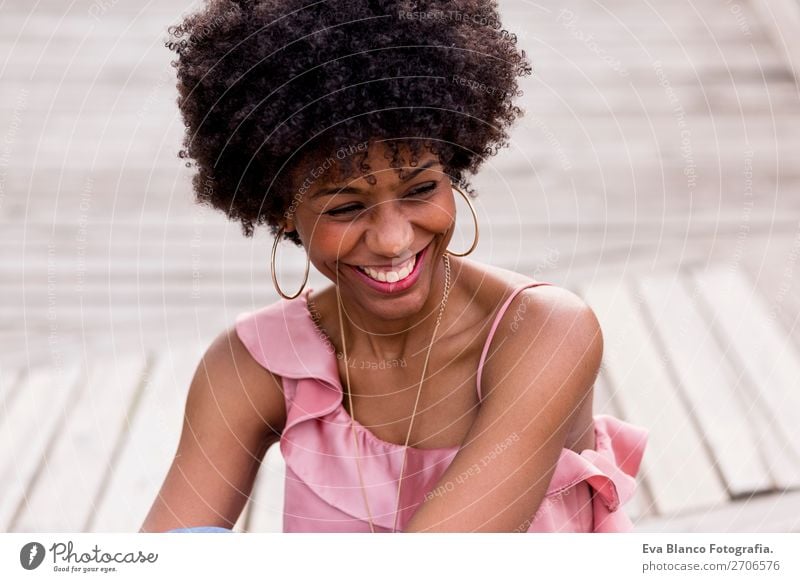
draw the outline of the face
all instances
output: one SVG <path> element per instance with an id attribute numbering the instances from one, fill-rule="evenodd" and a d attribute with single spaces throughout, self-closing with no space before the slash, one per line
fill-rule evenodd
<path id="1" fill-rule="evenodd" d="M 426 151 L 415 167 L 403 167 L 402 177 L 384 156 L 384 146 L 377 144 L 370 148 L 368 157 L 369 173 L 341 182 L 331 181 L 336 167 L 321 174 L 312 167 L 302 170 L 295 181 L 298 185 L 304 181 L 303 175 L 318 176 L 306 190 L 286 224 L 287 232 L 296 229 L 312 264 L 339 287 L 344 300 L 383 318 L 400 318 L 419 312 L 429 297 L 435 275 L 441 276 L 441 257 L 450 240 L 455 219 L 455 205 L 450 179 L 443 171 L 437 157 Z M 370 175 L 376 179 L 373 186 L 364 177 Z"/>

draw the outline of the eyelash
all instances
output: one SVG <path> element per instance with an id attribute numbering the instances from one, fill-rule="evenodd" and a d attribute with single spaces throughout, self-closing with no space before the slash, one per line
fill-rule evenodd
<path id="1" fill-rule="evenodd" d="M 338 216 L 353 212 L 357 210 L 357 206 L 346 206 L 346 207 L 335 209 L 331 211 L 326 212 L 327 215 L 334 216 Z M 431 183 L 430 185 L 417 189 L 411 192 L 408 196 L 412 196 L 429 193 L 437 188 L 438 184 L 436 183 Z"/>

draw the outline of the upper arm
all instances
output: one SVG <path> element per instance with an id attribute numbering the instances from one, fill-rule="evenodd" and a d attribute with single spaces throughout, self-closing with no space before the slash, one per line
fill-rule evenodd
<path id="1" fill-rule="evenodd" d="M 505 317 L 492 344 L 497 343 L 493 356 L 487 360 L 483 375 L 484 395 L 479 412 L 461 448 L 433 490 L 443 493 L 426 499 L 409 522 L 406 531 L 525 531 L 545 495 L 570 429 L 570 420 L 591 391 L 602 358 L 603 346 L 602 334 L 595 314 L 579 297 L 564 288 L 541 286 L 523 291 L 512 303 L 508 312 L 522 312 L 523 316 L 513 332 L 510 328 L 511 317 Z"/>
<path id="2" fill-rule="evenodd" d="M 232 327 L 213 340 L 197 367 L 188 392 L 180 439 L 175 456 L 158 495 L 140 531 L 158 531 L 198 525 L 215 525 L 232 528 L 246 503 L 262 458 L 268 446 L 278 439 L 285 420 L 285 410 L 280 378 L 262 367 L 252 358 Z"/>

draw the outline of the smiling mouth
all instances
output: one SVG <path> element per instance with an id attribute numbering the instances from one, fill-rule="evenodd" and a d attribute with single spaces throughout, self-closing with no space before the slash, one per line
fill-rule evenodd
<path id="1" fill-rule="evenodd" d="M 423 249 L 399 265 L 391 268 L 385 267 L 380 268 L 365 266 L 355 266 L 360 272 L 377 281 L 387 283 L 395 283 L 404 280 L 413 272 L 419 258 L 424 249 Z"/>
<path id="2" fill-rule="evenodd" d="M 410 277 L 415 276 L 419 269 L 421 257 L 434 241 L 430 241 L 427 245 L 414 255 L 410 257 L 404 262 L 394 266 L 388 267 L 377 267 L 349 264 L 349 266 L 360 273 L 365 277 L 378 283 L 389 284 L 401 283 Z"/>

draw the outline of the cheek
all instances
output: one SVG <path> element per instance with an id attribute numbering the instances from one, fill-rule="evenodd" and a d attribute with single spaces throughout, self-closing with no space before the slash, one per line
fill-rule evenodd
<path id="1" fill-rule="evenodd" d="M 316 265 L 329 264 L 336 261 L 339 256 L 346 256 L 357 243 L 360 237 L 360 229 L 355 225 L 344 223 L 334 224 L 318 224 L 312 234 L 310 241 L 311 253 L 310 258 Z"/>
<path id="2" fill-rule="evenodd" d="M 433 232 L 443 233 L 452 227 L 456 216 L 456 210 L 452 196 L 447 194 L 443 194 L 431 199 L 429 203 L 423 203 L 418 211 L 419 219 L 418 224 L 422 225 L 426 230 Z"/>

